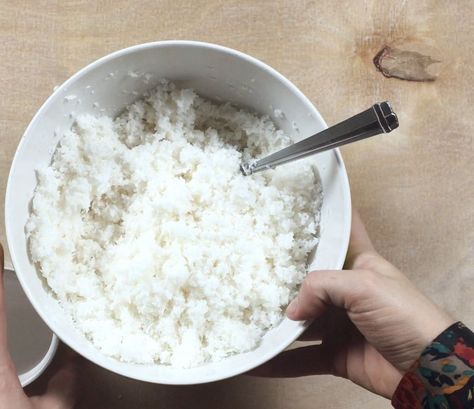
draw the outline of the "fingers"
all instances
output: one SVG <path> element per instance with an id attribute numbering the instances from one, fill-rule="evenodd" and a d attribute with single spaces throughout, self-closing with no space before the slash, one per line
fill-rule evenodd
<path id="1" fill-rule="evenodd" d="M 70 361 L 57 372 L 49 381 L 46 393 L 40 397 L 36 397 L 39 404 L 38 406 L 42 408 L 73 409 L 76 402 L 77 394 L 77 370 L 75 361 Z"/>
<path id="2" fill-rule="evenodd" d="M 7 328 L 6 317 L 5 305 L 4 292 L 4 254 L 2 246 L 0 244 L 0 367 L 11 367 L 12 365 L 11 359 L 8 350 Z"/>
<path id="3" fill-rule="evenodd" d="M 5 397 L 9 396 L 16 400 L 22 396 L 20 383 L 12 360 L 9 354 L 8 349 L 7 329 L 5 308 L 4 291 L 4 254 L 2 246 L 0 244 L 0 395 Z"/>
<path id="4" fill-rule="evenodd" d="M 350 242 L 346 258 L 345 268 L 350 269 L 357 268 L 356 263 L 358 256 L 365 253 L 376 253 L 375 249 L 369 237 L 365 227 L 363 223 L 357 210 L 353 207 L 352 214 L 352 225 L 351 229 Z"/>
<path id="5" fill-rule="evenodd" d="M 248 373 L 250 375 L 264 377 L 296 377 L 320 374 L 332 374 L 333 370 L 332 359 L 332 355 L 324 345 L 312 345 L 283 352 L 272 360 L 253 370 Z"/>
<path id="6" fill-rule="evenodd" d="M 309 273 L 305 279 L 296 298 L 290 303 L 286 311 L 288 318 L 295 320 L 301 320 L 316 319 L 322 315 L 331 305 L 339 308 L 349 309 L 351 303 L 354 298 L 354 294 L 359 290 L 361 285 L 357 271 L 338 270 L 329 270 L 325 271 L 317 271 Z"/>

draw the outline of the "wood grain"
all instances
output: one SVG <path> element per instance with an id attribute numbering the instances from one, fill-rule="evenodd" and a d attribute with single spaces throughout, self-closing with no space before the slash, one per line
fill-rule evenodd
<path id="1" fill-rule="evenodd" d="M 33 115 L 54 87 L 89 62 L 112 51 L 141 42 L 168 39 L 193 39 L 218 43 L 244 51 L 270 64 L 294 82 L 315 104 L 330 124 L 367 107 L 377 100 L 390 100 L 399 114 L 401 125 L 398 132 L 343 148 L 343 153 L 350 178 L 354 203 L 358 207 L 379 250 L 408 274 L 431 297 L 469 325 L 474 327 L 474 308 L 472 297 L 474 286 L 474 216 L 473 105 L 474 43 L 472 39 L 474 9 L 470 0 L 447 1 L 433 0 L 407 1 L 360 0 L 332 1 L 207 0 L 113 1 L 40 1 L 0 0 L 0 205 L 2 214 L 7 174 L 18 140 Z M 346 381 L 329 377 L 313 377 L 296 380 L 263 380 L 243 376 L 218 383 L 188 387 L 171 387 L 146 384 L 125 379 L 86 363 L 82 371 L 84 387 L 81 408 L 95 409 L 122 408 L 275 408 L 389 408 L 389 402 L 363 391 Z M 439 61 L 436 80 L 431 82 L 411 82 L 385 77 L 375 69 L 372 59 L 385 46 L 421 53 Z M 46 375 L 30 389 L 39 391 L 46 380 Z M 5 244 L 4 224 L 2 216 L 0 239 Z"/>

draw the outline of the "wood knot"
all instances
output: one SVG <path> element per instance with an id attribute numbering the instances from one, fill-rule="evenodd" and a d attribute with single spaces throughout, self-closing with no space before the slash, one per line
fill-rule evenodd
<path id="1" fill-rule="evenodd" d="M 392 77 L 409 81 L 422 81 L 429 82 L 437 80 L 437 75 L 427 71 L 428 67 L 435 63 L 439 63 L 440 61 L 432 58 L 431 56 L 425 55 L 415 51 L 408 51 L 390 47 L 391 46 L 385 46 L 373 57 L 373 62 L 378 71 L 380 71 L 385 77 L 390 78 Z"/>

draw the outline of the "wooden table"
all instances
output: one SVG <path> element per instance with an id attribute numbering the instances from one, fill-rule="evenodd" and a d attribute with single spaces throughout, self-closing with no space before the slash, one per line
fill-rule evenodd
<path id="1" fill-rule="evenodd" d="M 380 100 L 390 100 L 399 114 L 401 125 L 396 133 L 362 142 L 342 149 L 350 178 L 354 204 L 359 208 L 379 251 L 400 267 L 432 298 L 470 326 L 474 326 L 474 251 L 473 116 L 474 43 L 472 39 L 474 9 L 470 0 L 364 1 L 171 0 L 151 1 L 35 1 L 3 0 L 0 5 L 0 201 L 2 209 L 8 170 L 20 136 L 33 115 L 54 87 L 86 64 L 110 52 L 133 44 L 164 39 L 192 39 L 218 43 L 244 51 L 270 64 L 294 82 L 316 105 L 329 124 L 348 116 Z M 122 408 L 299 408 L 390 408 L 389 402 L 364 391 L 344 380 L 324 376 L 293 380 L 262 380 L 242 376 L 218 383 L 188 387 L 160 386 L 131 381 L 87 363 L 83 371 L 84 389 L 81 408 L 95 409 Z M 437 75 L 436 80 L 416 82 L 385 77 L 374 67 L 373 58 L 386 45 L 400 57 L 413 58 L 405 51 L 416 51 L 441 62 L 432 64 L 422 79 Z M 387 68 L 393 74 L 408 78 L 413 73 L 404 66 Z M 0 241 L 6 243 L 2 216 Z M 41 388 L 44 377 L 33 388 Z M 415 55 L 415 62 L 427 60 Z M 381 61 L 386 67 L 394 60 Z"/>

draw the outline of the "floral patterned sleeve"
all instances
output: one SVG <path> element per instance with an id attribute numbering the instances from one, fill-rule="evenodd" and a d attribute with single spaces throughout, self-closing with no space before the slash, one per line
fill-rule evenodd
<path id="1" fill-rule="evenodd" d="M 423 352 L 420 357 L 403 377 L 392 398 L 392 404 L 397 409 L 474 409 L 474 333 L 461 323 L 457 322 L 440 334 Z"/>

